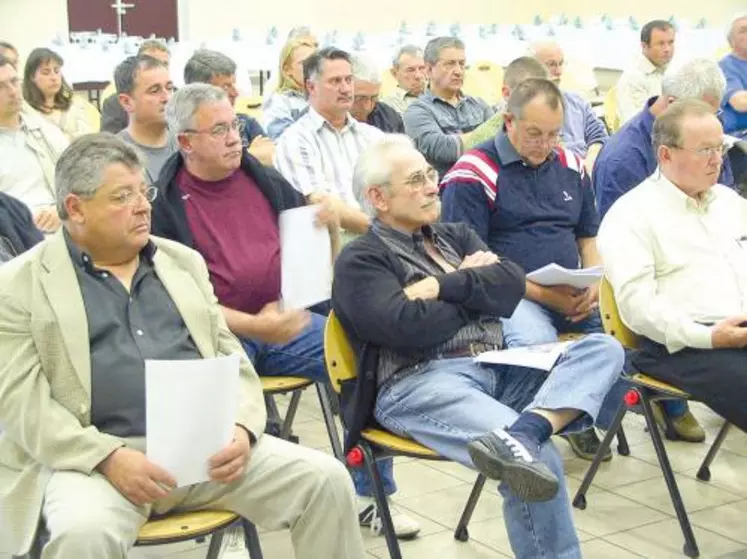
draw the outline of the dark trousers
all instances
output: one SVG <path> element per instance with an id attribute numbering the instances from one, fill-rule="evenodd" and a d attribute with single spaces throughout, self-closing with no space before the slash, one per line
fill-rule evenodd
<path id="1" fill-rule="evenodd" d="M 632 365 L 638 371 L 668 383 L 688 393 L 696 400 L 701 401 L 727 420 L 743 430 L 747 429 L 747 349 L 717 349 L 705 350 L 689 348 L 670 354 L 665 347 L 649 340 L 643 340 L 640 349 L 632 357 Z"/>

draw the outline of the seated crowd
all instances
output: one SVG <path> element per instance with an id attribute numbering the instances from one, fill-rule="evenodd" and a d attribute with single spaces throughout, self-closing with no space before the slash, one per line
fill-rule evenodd
<path id="1" fill-rule="evenodd" d="M 690 393 L 740 429 L 746 429 L 747 372 L 739 365 L 747 340 L 747 203 L 734 188 L 746 177 L 725 155 L 747 132 L 747 17 L 737 17 L 727 34 L 731 52 L 719 62 L 698 58 L 669 69 L 677 38 L 671 23 L 655 19 L 641 30 L 641 54 L 616 85 L 621 128 L 612 134 L 581 94 L 561 89 L 566 57 L 557 42 L 538 42 L 506 67 L 497 106 L 465 92 L 466 46 L 459 38 L 441 37 L 397 50 L 390 72 L 397 86 L 382 96 L 384 77 L 369 59 L 319 44 L 307 27 L 294 30 L 281 51 L 276 85 L 265 97 L 260 120 L 237 111 L 236 63 L 220 52 L 198 49 L 186 63 L 182 89 L 172 84 L 168 47 L 151 39 L 118 66 L 97 127 L 93 125 L 62 75 L 63 58 L 42 47 L 29 53 L 21 76 L 17 49 L 0 41 L 0 484 L 0 553 L 39 553 L 46 559 L 125 557 L 149 516 L 208 508 L 228 509 L 265 528 L 290 528 L 296 558 L 363 559 L 362 525 L 379 535 L 383 527 L 370 476 L 324 453 L 278 438 L 269 427 L 260 377 L 299 375 L 330 391 L 323 332 L 331 308 L 345 331 L 363 373 L 339 401 L 348 450 L 360 439 L 362 429 L 375 423 L 497 481 L 510 545 L 517 558 L 581 557 L 561 459 L 551 437 L 560 434 L 578 456 L 591 461 L 601 446 L 595 429 L 609 430 L 628 385 L 624 373 L 641 371 Z M 185 487 L 145 455 L 145 359 L 202 359 L 227 354 L 240 354 L 240 402 L 232 442 L 209 460 L 210 481 Z M 281 298 L 280 213 L 310 204 L 335 258 L 330 302 L 304 310 L 284 308 Z M 527 275 L 553 262 L 571 270 L 602 265 L 626 324 L 643 342 L 630 357 L 601 324 L 598 286 L 540 285 Z M 551 370 L 477 363 L 473 357 L 486 351 L 557 342 L 563 334 L 577 334 Z M 654 405 L 657 422 L 674 426 L 670 435 L 696 444 L 706 435 L 683 399 Z M 417 521 L 390 503 L 395 536 L 412 539 L 421 531 Z M 248 557 L 240 528 L 229 529 L 221 557 Z M 376 462 L 387 499 L 397 491 L 393 459 Z"/>

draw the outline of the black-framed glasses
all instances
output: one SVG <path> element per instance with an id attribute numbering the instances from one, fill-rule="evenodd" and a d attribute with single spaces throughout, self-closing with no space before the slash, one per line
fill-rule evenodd
<path id="1" fill-rule="evenodd" d="M 184 130 L 185 133 L 200 134 L 207 134 L 216 139 L 221 139 L 226 137 L 230 131 L 237 131 L 241 135 L 245 129 L 245 122 L 239 119 L 235 119 L 230 123 L 220 123 L 215 125 L 211 128 L 203 130 L 191 129 Z"/>

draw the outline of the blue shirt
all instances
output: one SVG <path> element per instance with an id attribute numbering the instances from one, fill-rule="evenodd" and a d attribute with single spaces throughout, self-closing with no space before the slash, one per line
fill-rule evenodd
<path id="1" fill-rule="evenodd" d="M 722 101 L 723 116 L 722 117 L 725 132 L 747 131 L 747 112 L 740 112 L 733 108 L 728 100 L 737 92 L 743 90 L 747 90 L 747 60 L 743 60 L 737 57 L 733 54 L 729 54 L 722 59 L 719 64 L 726 78 L 727 83 L 726 87 L 726 91 Z"/>
<path id="2" fill-rule="evenodd" d="M 566 148 L 557 148 L 539 167 L 533 167 L 524 162 L 505 133 L 501 132 L 494 138 L 465 153 L 442 180 L 442 222 L 464 222 L 470 224 L 492 251 L 519 264 L 527 273 L 554 262 L 571 270 L 579 267 L 578 239 L 596 236 L 599 223 L 590 182 L 581 159 Z"/>
<path id="3" fill-rule="evenodd" d="M 621 128 L 607 140 L 595 162 L 592 177 L 598 211 L 602 218 L 618 198 L 653 174 L 658 165 L 652 142 L 652 131 L 655 118 L 649 109 L 658 97 L 653 97 L 648 101 L 644 110 L 634 116 Z M 734 181 L 728 159 L 724 157 L 719 183 L 733 187 Z"/>
<path id="4" fill-rule="evenodd" d="M 564 122 L 562 130 L 562 142 L 565 147 L 580 157 L 585 159 L 589 147 L 593 144 L 603 142 L 608 136 L 605 126 L 599 118 L 595 115 L 589 102 L 574 93 L 568 92 L 563 92 L 564 106 Z"/>

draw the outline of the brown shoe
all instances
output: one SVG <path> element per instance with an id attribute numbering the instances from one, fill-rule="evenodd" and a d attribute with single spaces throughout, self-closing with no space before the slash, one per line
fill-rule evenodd
<path id="1" fill-rule="evenodd" d="M 671 437 L 668 431 L 663 411 L 658 402 L 652 406 L 656 422 L 667 438 L 671 440 L 679 440 L 696 443 L 705 441 L 705 432 L 689 409 L 682 416 L 675 418 L 668 418 L 674 430 L 675 437 Z"/>

